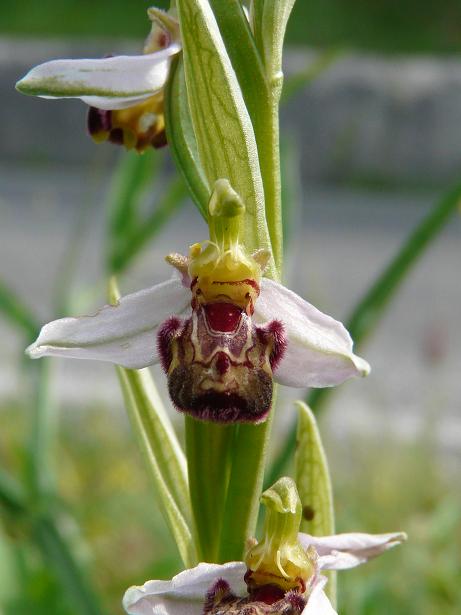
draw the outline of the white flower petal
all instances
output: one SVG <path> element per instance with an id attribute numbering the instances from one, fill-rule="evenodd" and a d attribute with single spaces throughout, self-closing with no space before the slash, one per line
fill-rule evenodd
<path id="1" fill-rule="evenodd" d="M 161 90 L 166 82 L 171 56 L 179 52 L 182 46 L 175 42 L 166 48 L 151 54 L 145 54 L 137 56 L 118 56 L 101 59 L 59 60 L 50 61 L 35 67 L 21 80 L 16 84 L 16 88 L 25 94 L 56 98 L 79 98 L 105 109 L 122 108 L 113 106 L 119 104 L 128 106 Z"/>
<path id="2" fill-rule="evenodd" d="M 124 608 L 129 615 L 202 615 L 206 594 L 218 579 L 226 580 L 234 593 L 241 596 L 246 594 L 246 586 L 243 579 L 247 568 L 243 562 L 231 562 L 224 565 L 201 563 L 194 568 L 186 570 L 177 575 L 170 581 L 148 581 L 142 586 L 129 588 L 125 594 L 123 601 Z"/>
<path id="3" fill-rule="evenodd" d="M 255 317 L 257 321 L 264 322 L 277 319 L 283 322 L 288 339 L 288 345 L 285 355 L 274 374 L 274 380 L 282 384 L 294 387 L 326 387 L 336 385 L 353 376 L 363 376 L 369 373 L 370 368 L 367 362 L 353 354 L 351 337 L 343 325 L 305 301 L 298 295 L 281 285 L 263 277 L 260 295 L 255 305 Z"/>
<path id="4" fill-rule="evenodd" d="M 337 615 L 337 613 L 332 606 L 323 589 L 327 581 L 327 577 L 319 577 L 310 595 L 306 606 L 303 611 L 302 615 Z"/>
<path id="5" fill-rule="evenodd" d="M 355 533 L 347 533 L 330 536 L 316 537 L 301 533 L 298 535 L 301 545 L 307 549 L 311 544 L 315 547 L 319 555 L 319 565 L 321 569 L 333 569 L 338 570 L 351 568 L 366 562 L 370 559 L 377 556 L 391 548 L 400 544 L 407 539 L 406 533 L 401 532 L 396 533 L 377 534 Z"/>
<path id="6" fill-rule="evenodd" d="M 156 330 L 170 315 L 180 315 L 187 312 L 190 301 L 190 291 L 182 285 L 181 281 L 176 277 L 152 287 L 123 297 L 117 306 L 106 305 L 94 315 L 75 318 L 63 318 L 49 323 L 43 327 L 38 338 L 26 351 L 33 358 L 39 358 L 43 356 L 63 356 L 69 358 L 93 359 L 107 361 L 131 368 L 140 368 L 158 362 Z"/>

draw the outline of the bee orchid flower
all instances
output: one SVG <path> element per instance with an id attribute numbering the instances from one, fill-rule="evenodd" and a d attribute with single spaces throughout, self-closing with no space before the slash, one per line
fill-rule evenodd
<path id="1" fill-rule="evenodd" d="M 146 40 L 143 55 L 106 57 L 102 59 L 62 59 L 50 61 L 32 68 L 16 85 L 17 90 L 25 94 L 49 98 L 77 98 L 90 106 L 88 117 L 88 131 L 97 143 L 106 140 L 142 151 L 149 146 L 159 147 L 165 144 L 165 126 L 163 112 L 163 89 L 167 81 L 171 60 L 181 49 L 179 26 L 173 11 L 166 12 L 151 6 L 147 11 L 152 24 L 151 31 Z"/>
<path id="2" fill-rule="evenodd" d="M 262 249 L 250 256 L 238 240 L 245 205 L 226 180 L 218 180 L 210 200 L 210 240 L 190 247 L 189 257 L 171 255 L 166 259 L 181 273 L 168 281 L 121 298 L 117 305 L 107 305 L 94 315 L 56 320 L 44 326 L 37 339 L 26 351 L 33 359 L 47 355 L 104 360 L 129 368 L 140 368 L 160 362 L 167 374 L 170 396 L 177 409 L 201 419 L 219 422 L 259 422 L 265 419 L 271 407 L 273 381 L 293 387 L 327 387 L 336 385 L 353 376 L 363 376 L 369 372 L 369 365 L 352 351 L 352 340 L 342 324 L 318 310 L 299 296 L 276 281 L 263 277 L 263 271 L 270 255 Z"/>
<path id="3" fill-rule="evenodd" d="M 394 533 L 374 535 L 359 533 L 342 534 L 323 537 L 314 537 L 298 532 L 301 518 L 301 503 L 293 481 L 285 476 L 262 495 L 261 501 L 266 505 L 266 517 L 263 540 L 259 543 L 255 540 L 250 540 L 244 562 L 232 562 L 221 565 L 204 563 L 182 572 L 169 581 L 148 581 L 143 586 L 128 588 L 122 604 L 129 615 L 150 615 L 157 613 L 164 615 L 252 615 L 337 615 L 324 590 L 328 579 L 320 573 L 325 569 L 340 570 L 357 566 L 403 542 L 406 538 L 405 533 Z"/>

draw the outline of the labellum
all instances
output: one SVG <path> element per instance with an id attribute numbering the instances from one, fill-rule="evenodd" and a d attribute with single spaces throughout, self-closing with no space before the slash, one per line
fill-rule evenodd
<path id="1" fill-rule="evenodd" d="M 159 328 L 158 345 L 163 367 L 168 377 L 168 386 L 171 399 L 179 411 L 187 413 L 199 419 L 223 423 L 236 422 L 256 423 L 265 419 L 271 407 L 273 386 L 272 375 L 284 353 L 286 341 L 282 323 L 274 320 L 261 327 L 253 323 L 254 304 L 259 296 L 262 271 L 268 257 L 267 253 L 258 253 L 250 257 L 238 243 L 239 223 L 244 206 L 226 180 L 218 180 L 210 202 L 210 241 L 192 246 L 188 258 L 172 255 L 168 260 L 190 281 L 192 316 L 185 321 L 173 316 Z"/>
<path id="2" fill-rule="evenodd" d="M 293 591 L 284 594 L 278 590 L 277 586 L 271 586 L 261 587 L 259 593 L 242 598 L 237 597 L 231 590 L 227 582 L 220 578 L 207 594 L 203 614 L 204 615 L 299 615 L 303 612 L 306 605 L 306 601 L 300 593 Z"/>

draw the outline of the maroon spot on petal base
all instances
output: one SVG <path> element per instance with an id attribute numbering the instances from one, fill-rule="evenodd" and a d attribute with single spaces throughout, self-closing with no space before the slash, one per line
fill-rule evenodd
<path id="1" fill-rule="evenodd" d="M 250 593 L 250 597 L 252 601 L 258 601 L 263 602 L 270 605 L 275 603 L 279 601 L 284 598 L 285 592 L 278 586 L 274 584 L 269 584 L 251 589 Z"/>
<path id="2" fill-rule="evenodd" d="M 287 340 L 283 324 L 279 320 L 275 320 L 262 327 L 258 327 L 257 330 L 260 340 L 267 344 L 272 342 L 273 346 L 269 359 L 271 368 L 274 371 L 280 363 L 285 353 L 287 346 Z"/>
<path id="3" fill-rule="evenodd" d="M 101 132 L 108 132 L 111 130 L 112 120 L 112 112 L 109 110 L 104 110 L 93 107 L 90 107 L 88 111 L 87 118 L 87 127 L 88 131 L 91 136 L 95 135 Z"/>
<path id="4" fill-rule="evenodd" d="M 155 133 L 150 142 L 152 146 L 156 149 L 160 149 L 168 145 L 167 137 L 165 128 Z"/>
<path id="5" fill-rule="evenodd" d="M 294 614 L 301 614 L 304 609 L 306 605 L 306 601 L 300 593 L 296 591 L 289 591 L 285 597 L 285 601 L 289 603 L 292 606 Z"/>
<path id="6" fill-rule="evenodd" d="M 172 316 L 160 326 L 157 335 L 157 346 L 160 357 L 160 361 L 163 369 L 166 373 L 170 366 L 172 358 L 171 343 L 173 338 L 182 326 L 182 322 L 179 318 Z"/>
<path id="7" fill-rule="evenodd" d="M 236 330 L 238 326 L 242 312 L 241 308 L 231 303 L 217 302 L 219 303 L 210 303 L 205 305 L 204 308 L 208 325 L 214 331 L 230 333 Z"/>
<path id="8" fill-rule="evenodd" d="M 224 579 L 220 578 L 214 584 L 206 594 L 204 607 L 203 611 L 203 615 L 210 613 L 212 613 L 216 606 L 225 604 L 235 599 L 236 597 L 229 585 Z"/>
<path id="9" fill-rule="evenodd" d="M 124 143 L 124 134 L 122 129 L 120 128 L 115 128 L 110 131 L 108 139 L 111 143 L 118 145 L 123 145 Z"/>

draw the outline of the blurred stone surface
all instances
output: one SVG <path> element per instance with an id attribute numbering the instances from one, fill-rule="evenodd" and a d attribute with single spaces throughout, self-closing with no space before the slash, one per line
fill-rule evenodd
<path id="1" fill-rule="evenodd" d="M 305 88 L 282 110 L 282 121 L 285 128 L 294 135 L 301 148 L 303 177 L 319 181 L 342 181 L 439 184 L 451 179 L 461 167 L 461 60 L 454 58 L 437 58 L 375 57 L 344 53 L 309 86 Z M 12 161 L 83 163 L 92 153 L 92 145 L 84 131 L 86 110 L 81 101 L 47 101 L 25 97 L 15 91 L 13 85 L 31 66 L 49 59 L 68 57 L 100 57 L 108 53 L 136 53 L 140 48 L 134 41 L 39 41 L 2 38 L 0 42 L 0 93 L 2 104 L 0 159 Z M 305 68 L 315 60 L 316 54 L 308 51 L 289 50 L 286 55 L 286 76 Z"/>

